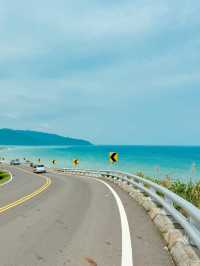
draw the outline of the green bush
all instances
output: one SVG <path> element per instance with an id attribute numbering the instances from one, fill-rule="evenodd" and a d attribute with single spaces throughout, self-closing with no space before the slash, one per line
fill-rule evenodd
<path id="1" fill-rule="evenodd" d="M 0 179 L 1 181 L 5 179 L 9 179 L 10 176 L 9 173 L 1 171 L 0 172 Z"/>
<path id="2" fill-rule="evenodd" d="M 149 177 L 145 176 L 142 172 L 139 172 L 135 174 L 158 184 L 170 190 L 178 195 L 183 198 L 190 202 L 197 207 L 200 208 L 200 181 L 196 182 L 196 183 L 191 181 L 191 179 L 189 182 L 185 182 L 180 180 L 173 180 L 171 177 L 167 176 L 165 178 L 161 179 L 159 179 L 155 177 Z"/>

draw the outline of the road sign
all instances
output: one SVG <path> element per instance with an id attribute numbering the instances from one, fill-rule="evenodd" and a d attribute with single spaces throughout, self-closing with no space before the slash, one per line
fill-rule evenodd
<path id="1" fill-rule="evenodd" d="M 74 159 L 72 162 L 74 166 L 77 166 L 79 164 L 79 160 L 78 159 Z"/>
<path id="2" fill-rule="evenodd" d="M 117 152 L 110 152 L 109 157 L 110 161 L 113 163 L 119 162 L 118 161 L 118 157 L 119 157 Z"/>

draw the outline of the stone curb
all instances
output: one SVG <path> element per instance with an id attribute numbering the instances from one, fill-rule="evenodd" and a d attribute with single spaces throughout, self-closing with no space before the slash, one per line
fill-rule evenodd
<path id="1" fill-rule="evenodd" d="M 131 185 L 128 185 L 125 181 L 114 180 L 111 178 L 104 178 L 116 184 L 122 189 L 127 192 L 130 196 L 132 198 L 140 204 L 146 211 L 154 223 L 161 233 L 162 236 L 167 244 L 168 249 L 174 261 L 177 266 L 200 266 L 200 258 L 196 253 L 194 249 L 189 243 L 187 238 L 183 234 L 181 230 L 175 228 L 175 226 L 172 221 L 164 210 L 160 208 L 152 201 L 150 197 L 145 196 L 141 191 Z"/>

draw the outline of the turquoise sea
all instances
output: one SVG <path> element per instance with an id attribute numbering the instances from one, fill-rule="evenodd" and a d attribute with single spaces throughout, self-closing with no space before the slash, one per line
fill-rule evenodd
<path id="1" fill-rule="evenodd" d="M 72 168 L 72 159 L 79 159 L 80 163 L 78 168 L 103 169 L 112 169 L 121 170 L 133 173 L 140 171 L 144 172 L 146 175 L 159 177 L 161 178 L 168 175 L 174 178 L 180 178 L 186 180 L 192 179 L 193 180 L 198 180 L 200 176 L 200 147 L 160 146 L 72 146 L 74 147 L 66 146 L 45 146 L 35 147 L 13 146 L 11 147 L 3 147 L 0 151 L 0 157 L 4 157 L 8 160 L 19 158 L 25 158 L 36 162 L 40 158 L 41 162 L 49 166 L 53 166 L 50 160 L 56 160 L 57 162 L 54 167 L 65 167 Z M 109 161 L 109 152 L 119 152 L 119 162 L 113 165 Z"/>

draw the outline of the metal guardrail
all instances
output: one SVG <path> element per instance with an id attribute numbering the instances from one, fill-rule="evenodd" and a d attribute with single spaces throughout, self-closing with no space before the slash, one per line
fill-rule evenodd
<path id="1" fill-rule="evenodd" d="M 173 217 L 175 221 L 181 225 L 188 237 L 192 244 L 196 245 L 200 250 L 200 209 L 199 209 L 189 202 L 182 198 L 176 194 L 161 186 L 153 182 L 132 174 L 118 171 L 97 170 L 97 171 L 93 170 L 67 169 L 63 169 L 63 171 L 73 174 L 80 174 L 97 177 L 109 177 L 114 178 L 118 180 L 124 181 L 133 186 L 144 192 L 150 197 L 157 203 L 163 207 L 169 215 Z M 173 206 L 180 207 L 187 215 L 187 217 L 185 216 L 176 208 Z"/>

